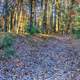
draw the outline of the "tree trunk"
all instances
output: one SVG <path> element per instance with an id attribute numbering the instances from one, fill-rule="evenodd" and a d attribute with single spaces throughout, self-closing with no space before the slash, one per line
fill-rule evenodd
<path id="1" fill-rule="evenodd" d="M 53 9 L 54 1 L 52 0 L 52 4 L 51 2 L 52 6 L 52 9 L 50 17 L 50 28 L 51 26 L 50 30 L 51 34 L 54 30 L 53 29 L 53 12 L 54 14 Z"/>
<path id="2" fill-rule="evenodd" d="M 8 9 L 8 1 L 5 0 L 4 9 L 4 32 L 7 32 L 7 22 L 8 12 L 9 14 Z"/>
<path id="3" fill-rule="evenodd" d="M 33 25 L 33 11 L 32 13 L 33 9 L 32 8 L 33 0 L 30 0 L 30 26 L 29 30 L 31 33 L 31 29 Z"/>
<path id="4" fill-rule="evenodd" d="M 54 32 L 56 32 L 56 4 L 54 7 Z M 56 1 L 54 0 L 55 5 L 56 3 Z"/>
<path id="5" fill-rule="evenodd" d="M 44 8 L 44 12 L 43 21 L 43 33 L 46 33 L 44 32 L 48 33 L 47 26 L 47 7 L 48 3 L 47 5 L 48 0 L 45 0 Z"/>

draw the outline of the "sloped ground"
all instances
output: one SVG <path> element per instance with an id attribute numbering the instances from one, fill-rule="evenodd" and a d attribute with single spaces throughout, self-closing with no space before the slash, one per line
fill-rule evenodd
<path id="1" fill-rule="evenodd" d="M 80 80 L 80 52 L 75 45 L 76 44 L 72 44 L 75 42 L 70 42 L 72 41 L 68 38 L 64 37 L 51 38 L 50 36 L 50 38 L 35 36 L 28 36 L 24 37 L 18 36 L 16 39 L 16 40 L 13 46 L 15 48 L 17 56 L 11 59 L 7 60 L 1 60 L 0 63 L 0 80 Z"/>

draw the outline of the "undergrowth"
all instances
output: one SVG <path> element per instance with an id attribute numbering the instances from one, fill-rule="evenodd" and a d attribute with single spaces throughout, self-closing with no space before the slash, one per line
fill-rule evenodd
<path id="1" fill-rule="evenodd" d="M 80 28 L 78 29 L 73 29 L 72 32 L 73 36 L 77 39 L 80 39 Z"/>
<path id="2" fill-rule="evenodd" d="M 3 33 L 5 34 L 1 34 L 0 39 L 0 49 L 3 50 L 3 53 L 1 54 L 0 55 L 2 58 L 10 58 L 14 56 L 15 54 L 15 50 L 12 46 L 15 40 L 15 37 L 10 33 Z"/>

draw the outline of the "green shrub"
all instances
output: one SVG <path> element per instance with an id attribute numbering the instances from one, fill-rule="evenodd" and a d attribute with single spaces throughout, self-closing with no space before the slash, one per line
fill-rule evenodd
<path id="1" fill-rule="evenodd" d="M 26 32 L 32 35 L 36 33 L 40 33 L 40 32 L 34 25 L 34 23 L 31 28 L 31 30 L 29 25 L 27 25 L 25 27 L 25 32 Z"/>
<path id="2" fill-rule="evenodd" d="M 76 29 L 73 28 L 72 31 L 73 35 L 75 38 L 80 39 L 80 28 Z"/>
<path id="3" fill-rule="evenodd" d="M 15 39 L 15 38 L 12 34 L 8 33 L 3 33 L 0 37 L 0 47 L 3 51 L 2 57 L 3 56 L 5 58 L 9 58 L 13 56 L 14 56 L 15 52 L 14 48 L 12 46 Z"/>
<path id="4" fill-rule="evenodd" d="M 10 58 L 14 56 L 15 54 L 15 49 L 14 51 L 13 47 L 6 47 L 5 49 L 4 47 L 4 52 L 3 56 L 6 58 Z"/>
<path id="5" fill-rule="evenodd" d="M 37 32 L 36 31 L 36 30 L 34 26 L 33 25 L 31 29 L 32 30 L 28 29 L 28 33 L 32 34 L 31 35 Z"/>
<path id="6" fill-rule="evenodd" d="M 14 38 L 10 35 L 5 35 L 3 41 L 3 45 L 4 47 L 11 46 L 13 43 Z"/>
<path id="7" fill-rule="evenodd" d="M 77 10 L 77 12 L 80 12 L 80 7 L 78 7 Z"/>
<path id="8" fill-rule="evenodd" d="M 12 35 L 13 34 L 5 33 L 7 34 L 2 34 L 0 37 L 0 48 L 1 46 L 4 47 L 11 46 L 13 44 L 14 38 Z"/>
<path id="9" fill-rule="evenodd" d="M 76 16 L 75 20 L 76 18 L 76 21 L 80 22 L 80 16 Z"/>

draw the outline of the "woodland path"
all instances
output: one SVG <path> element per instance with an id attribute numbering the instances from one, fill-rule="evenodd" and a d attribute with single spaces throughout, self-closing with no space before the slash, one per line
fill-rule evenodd
<path id="1" fill-rule="evenodd" d="M 36 36 L 32 36 L 22 37 L 18 36 L 16 39 L 16 40 L 13 46 L 14 47 L 16 51 L 17 57 L 11 59 L 4 61 L 6 60 L 0 60 L 0 80 L 80 80 L 80 45 L 77 43 L 80 43 L 80 41 L 72 40 L 68 37 L 55 37 L 57 38 L 49 37 L 50 38 Z"/>

